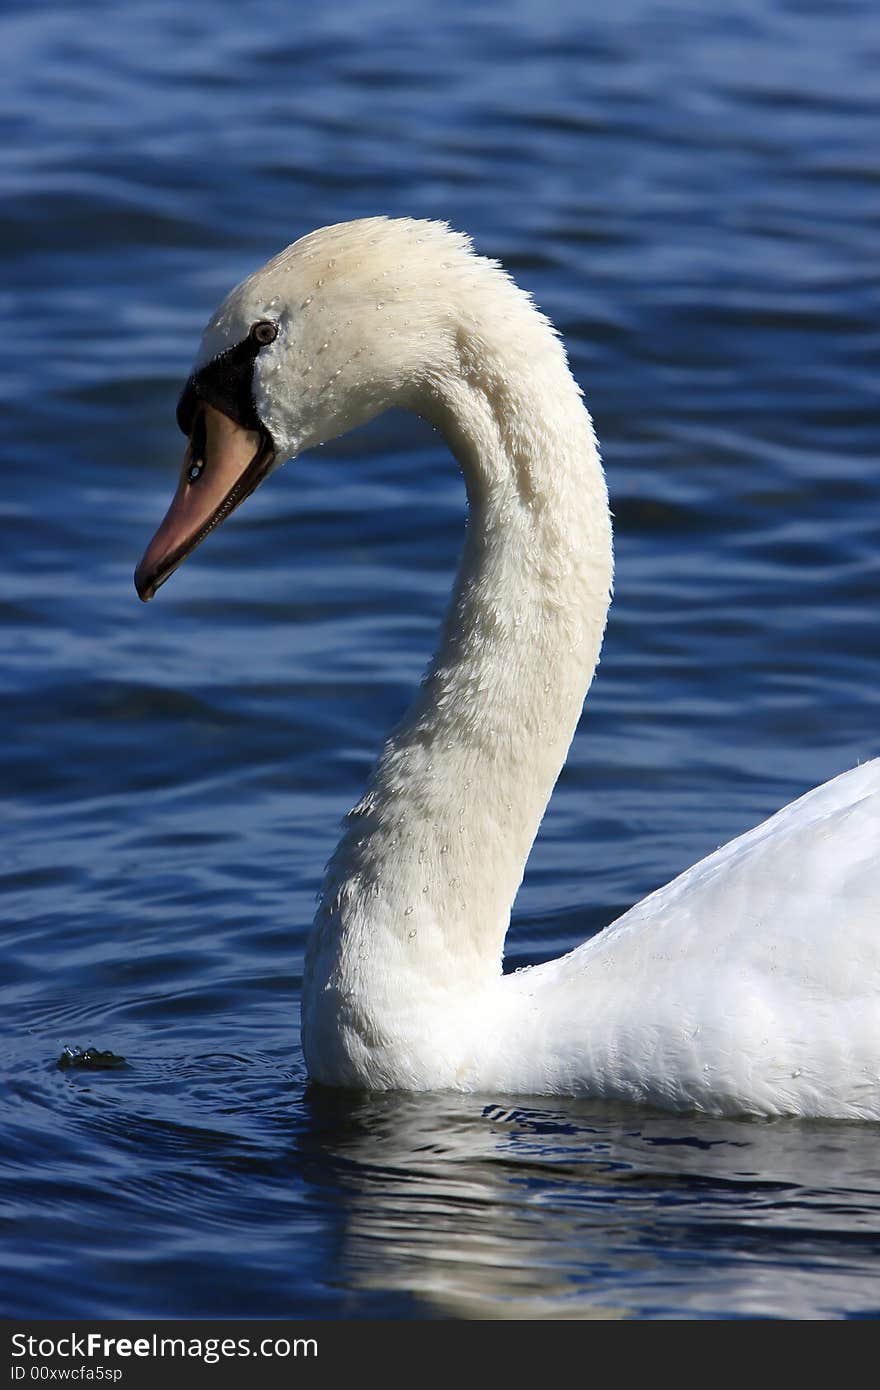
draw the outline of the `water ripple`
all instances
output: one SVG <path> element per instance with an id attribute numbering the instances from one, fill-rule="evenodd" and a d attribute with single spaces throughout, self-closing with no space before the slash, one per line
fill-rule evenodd
<path id="1" fill-rule="evenodd" d="M 380 211 L 447 218 L 504 261 L 559 324 L 600 430 L 616 518 L 617 592 L 601 668 L 516 906 L 508 968 L 564 951 L 694 860 L 811 785 L 876 752 L 877 466 L 877 20 L 865 0 L 825 8 L 788 0 L 723 7 L 628 0 L 595 15 L 574 0 L 421 10 L 397 0 L 292 9 L 277 0 L 181 7 L 170 0 L 76 6 L 7 4 L 0 29 L 9 74 L 0 94 L 4 361 L 4 584 L 0 607 L 1 908 L 5 927 L 2 1196 L 8 1315 L 620 1317 L 877 1315 L 876 1127 L 678 1120 L 606 1107 L 488 1097 L 345 1097 L 306 1091 L 297 1015 L 305 935 L 322 867 L 386 729 L 399 717 L 427 659 L 455 562 L 465 508 L 461 482 L 431 430 L 397 415 L 284 470 L 145 611 L 134 600 L 130 570 L 164 505 L 181 456 L 173 409 L 206 315 L 234 281 L 311 226 Z M 127 1059 L 123 1071 L 56 1067 L 63 1047 L 109 1049 Z"/>

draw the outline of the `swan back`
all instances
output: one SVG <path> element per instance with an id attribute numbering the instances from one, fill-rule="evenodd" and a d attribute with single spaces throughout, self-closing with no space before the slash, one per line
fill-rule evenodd
<path id="1" fill-rule="evenodd" d="M 528 1057 L 532 1075 L 518 1077 L 525 1089 L 570 1089 L 640 1100 L 677 1109 L 699 1108 L 720 1113 L 779 1113 L 880 1118 L 880 758 L 814 789 L 749 832 L 730 842 L 636 905 L 596 937 L 562 958 L 509 977 L 519 1035 L 507 1059 Z M 522 1049 L 523 1015 L 532 1017 L 533 1046 Z M 498 1056 L 499 1075 L 507 1063 Z"/>

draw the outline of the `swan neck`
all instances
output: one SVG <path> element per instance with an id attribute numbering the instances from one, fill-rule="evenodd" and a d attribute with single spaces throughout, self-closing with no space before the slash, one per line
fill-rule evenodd
<path id="1" fill-rule="evenodd" d="M 309 977 L 338 1000 L 369 994 L 372 1013 L 399 1010 L 401 997 L 424 1001 L 426 993 L 478 991 L 499 976 L 510 911 L 544 809 L 565 758 L 596 663 L 608 608 L 611 574 L 611 533 L 606 491 L 591 422 L 557 339 L 530 308 L 533 342 L 511 353 L 504 338 L 490 350 L 465 343 L 458 371 L 433 384 L 417 406 L 443 432 L 464 473 L 470 509 L 462 555 L 439 645 L 412 705 L 384 748 L 365 795 L 352 812 L 328 873 L 310 947 Z"/>

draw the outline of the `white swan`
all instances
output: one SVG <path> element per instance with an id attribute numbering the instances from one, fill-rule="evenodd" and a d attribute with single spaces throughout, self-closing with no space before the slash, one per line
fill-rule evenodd
<path id="1" fill-rule="evenodd" d="M 441 428 L 467 480 L 469 515 L 464 551 L 438 651 L 408 714 L 390 738 L 330 864 L 308 949 L 303 998 L 303 1044 L 310 1074 L 322 1083 L 368 1089 L 460 1089 L 623 1098 L 676 1110 L 880 1119 L 880 759 L 861 766 L 805 796 L 640 903 L 591 941 L 559 960 L 504 976 L 500 965 L 510 909 L 549 795 L 562 766 L 599 653 L 612 578 L 611 530 L 604 479 L 590 420 L 554 330 L 498 266 L 474 255 L 467 239 L 439 224 L 376 218 L 325 228 L 297 242 L 236 288 L 210 322 L 178 413 L 190 441 L 177 494 L 135 577 L 146 600 L 189 552 L 282 460 L 399 405 L 417 412 Z"/>

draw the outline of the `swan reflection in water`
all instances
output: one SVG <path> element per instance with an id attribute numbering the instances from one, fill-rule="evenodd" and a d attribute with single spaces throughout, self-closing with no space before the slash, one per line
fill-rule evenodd
<path id="1" fill-rule="evenodd" d="M 744 1121 L 670 1116 L 581 1101 L 535 1102 L 476 1096 L 383 1094 L 360 1096 L 312 1087 L 305 1098 L 310 1121 L 297 1142 L 303 1176 L 342 1212 L 337 1279 L 354 1290 L 409 1295 L 415 1316 L 486 1318 L 598 1318 L 707 1315 L 810 1317 L 876 1311 L 880 1257 L 877 1243 L 878 1177 L 876 1163 L 877 1127 L 796 1120 Z"/>

